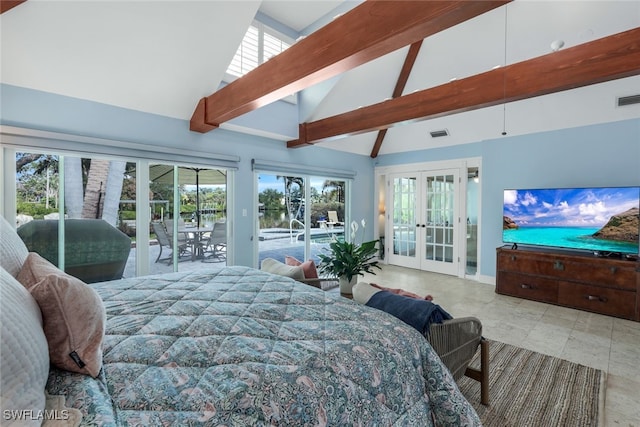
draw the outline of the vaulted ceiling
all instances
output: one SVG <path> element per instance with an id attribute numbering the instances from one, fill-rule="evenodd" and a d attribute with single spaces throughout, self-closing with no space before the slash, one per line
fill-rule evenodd
<path id="1" fill-rule="evenodd" d="M 33 1 L 25 2 L 2 13 L 2 82 L 176 118 L 190 120 L 199 100 L 214 93 L 221 87 L 224 73 L 246 30 L 256 15 L 269 18 L 289 28 L 293 33 L 313 37 L 313 32 L 332 21 L 333 17 L 357 7 L 361 2 L 325 1 L 241 1 L 165 2 Z M 640 1 L 538 1 L 516 0 L 425 38 L 406 79 L 403 96 L 440 87 L 446 97 L 447 85 L 458 86 L 474 75 L 492 72 L 498 64 L 504 71 L 510 65 L 552 53 L 551 42 L 562 39 L 564 47 L 555 54 L 568 55 L 572 48 L 622 32 L 640 27 Z M 503 131 L 515 135 L 640 117 L 640 104 L 618 108 L 616 97 L 640 94 L 640 66 L 636 66 L 639 39 L 632 36 L 625 43 L 636 49 L 621 62 L 632 70 L 609 81 L 527 99 L 516 99 L 453 114 L 435 115 L 425 120 L 411 120 L 388 129 L 378 152 L 383 154 L 465 143 L 499 137 Z M 410 48 L 408 44 L 307 88 L 305 96 L 299 98 L 297 123 L 281 133 L 270 130 L 269 135 L 278 141 L 297 141 L 302 136 L 297 133 L 299 123 L 319 123 L 328 118 L 383 102 L 392 96 Z M 317 143 L 324 147 L 370 155 L 380 136 L 376 128 L 362 133 Z M 264 129 L 245 120 L 238 124 L 231 121 L 229 127 L 250 134 L 264 134 Z M 433 139 L 428 132 L 446 129 L 450 135 Z M 420 104 L 428 103 L 429 99 L 413 97 Z M 563 77 L 562 68 L 554 76 Z M 345 38 L 351 36 L 347 26 Z"/>

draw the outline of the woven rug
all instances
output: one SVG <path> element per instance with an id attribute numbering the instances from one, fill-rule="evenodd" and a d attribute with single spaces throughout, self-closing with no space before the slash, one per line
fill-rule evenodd
<path id="1" fill-rule="evenodd" d="M 604 392 L 602 388 L 606 374 L 599 370 L 495 341 L 490 341 L 490 378 L 489 405 L 485 406 L 480 403 L 480 383 L 463 376 L 458 382 L 461 391 L 474 407 L 485 426 L 495 427 L 518 426 L 559 426 L 595 426 L 602 425 Z M 471 365 L 475 367 L 479 366 L 479 350 Z"/>

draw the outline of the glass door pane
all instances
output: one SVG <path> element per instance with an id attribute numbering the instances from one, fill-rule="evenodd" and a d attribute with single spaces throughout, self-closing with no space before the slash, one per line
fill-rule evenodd
<path id="1" fill-rule="evenodd" d="M 64 225 L 64 263 L 66 272 L 79 278 L 88 283 L 118 279 L 124 276 L 132 254 L 132 244 L 135 240 L 135 211 L 121 212 L 120 203 L 127 164 L 124 160 L 111 160 L 98 158 L 63 156 L 65 214 Z"/>
<path id="2" fill-rule="evenodd" d="M 262 173 L 258 177 L 258 204 L 259 210 L 258 215 L 259 227 L 258 248 L 259 254 L 258 267 L 265 258 L 272 258 L 284 263 L 287 255 L 292 256 L 302 261 L 305 257 L 305 196 L 304 192 L 305 186 L 305 179 L 301 177 L 277 175 Z"/>
<path id="3" fill-rule="evenodd" d="M 307 258 L 313 259 L 317 265 L 319 262 L 318 254 L 322 253 L 326 254 L 330 243 L 334 238 L 342 241 L 345 237 L 345 216 L 346 184 L 345 180 L 328 179 L 321 177 L 310 177 L 310 195 L 309 199 L 310 207 L 309 248 L 309 255 Z"/>
<path id="4" fill-rule="evenodd" d="M 465 274 L 470 275 L 476 275 L 477 271 L 478 253 L 478 226 L 480 183 L 479 171 L 478 167 L 468 168 L 467 179 L 466 210 L 467 214 L 466 223 L 466 265 Z"/>
<path id="5" fill-rule="evenodd" d="M 424 172 L 422 181 L 424 185 L 423 193 L 424 197 L 423 216 L 425 220 L 425 236 L 422 268 L 448 274 L 456 274 L 457 254 L 455 240 L 455 230 L 457 214 L 456 194 L 457 170 L 444 171 Z"/>
<path id="6" fill-rule="evenodd" d="M 413 176 L 400 175 L 391 177 L 392 181 L 392 204 L 391 227 L 392 245 L 389 257 L 390 263 L 403 266 L 415 268 L 419 267 L 419 259 L 416 252 L 419 247 L 417 243 L 420 236 L 419 227 L 420 225 L 417 208 L 419 200 L 418 185 L 417 175 Z"/>
<path id="7" fill-rule="evenodd" d="M 227 230 L 226 215 L 226 171 L 217 169 L 163 164 L 151 164 L 149 168 L 150 190 L 150 200 L 152 216 L 150 228 L 150 271 L 154 273 L 169 271 L 190 271 L 214 265 L 221 267 L 226 265 Z"/>
<path id="8" fill-rule="evenodd" d="M 36 252 L 53 264 L 59 267 L 58 244 L 58 225 L 60 201 L 60 172 L 61 164 L 58 156 L 39 153 L 25 152 L 17 152 L 16 157 L 16 224 L 18 234 L 24 242 L 30 252 Z"/>

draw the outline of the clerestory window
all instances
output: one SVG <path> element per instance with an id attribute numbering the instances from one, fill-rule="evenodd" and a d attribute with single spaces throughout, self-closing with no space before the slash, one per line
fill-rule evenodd
<path id="1" fill-rule="evenodd" d="M 286 50 L 295 42 L 292 39 L 265 25 L 259 22 L 255 21 L 247 31 L 236 53 L 227 70 L 227 80 L 230 81 L 242 76 L 255 68 L 264 62 Z"/>

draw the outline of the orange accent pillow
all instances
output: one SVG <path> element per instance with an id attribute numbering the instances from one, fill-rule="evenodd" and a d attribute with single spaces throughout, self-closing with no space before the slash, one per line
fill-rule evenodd
<path id="1" fill-rule="evenodd" d="M 313 260 L 310 259 L 304 262 L 300 261 L 294 257 L 290 256 L 285 256 L 285 264 L 291 266 L 301 266 L 306 280 L 307 279 L 311 279 L 318 278 L 317 268 Z"/>
<path id="2" fill-rule="evenodd" d="M 49 347 L 49 355 L 51 364 L 61 369 L 97 377 L 102 367 L 102 343 L 105 333 L 106 313 L 101 299 L 95 290 L 80 280 L 63 272 L 36 253 L 31 252 L 28 256 L 17 278 L 29 291 L 39 305 L 42 314 L 44 331 Z"/>

